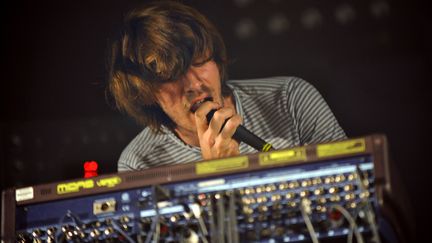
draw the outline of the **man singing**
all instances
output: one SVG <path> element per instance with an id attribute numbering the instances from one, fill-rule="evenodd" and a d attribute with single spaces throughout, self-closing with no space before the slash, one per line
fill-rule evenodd
<path id="1" fill-rule="evenodd" d="M 226 157 L 256 152 L 252 147 L 233 138 L 234 133 L 240 124 L 278 149 L 342 139 L 346 136 L 326 103 L 316 89 L 304 80 L 293 77 L 274 77 L 262 79 L 242 80 L 228 80 L 226 74 L 227 56 L 224 43 L 218 31 L 209 20 L 195 9 L 177 2 L 167 1 L 158 1 L 134 10 L 126 16 L 121 37 L 113 44 L 110 59 L 109 87 L 119 109 L 125 111 L 144 127 L 143 131 L 134 138 L 124 150 L 118 162 L 118 171 L 146 169 L 155 166 Z M 211 110 L 216 110 L 210 122 L 206 117 Z"/>

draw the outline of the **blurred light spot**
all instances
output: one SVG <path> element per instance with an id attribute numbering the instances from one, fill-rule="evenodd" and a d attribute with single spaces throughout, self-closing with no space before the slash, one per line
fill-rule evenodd
<path id="1" fill-rule="evenodd" d="M 103 143 L 107 143 L 108 141 L 108 134 L 104 132 L 103 131 L 100 135 L 100 141 Z"/>
<path id="2" fill-rule="evenodd" d="M 301 22 L 306 29 L 313 29 L 321 25 L 323 21 L 323 18 L 321 13 L 317 9 L 313 8 L 307 10 L 302 14 L 301 18 Z"/>
<path id="3" fill-rule="evenodd" d="M 376 1 L 371 3 L 370 10 L 373 16 L 377 18 L 382 18 L 388 16 L 390 13 L 390 8 L 389 4 L 385 1 Z"/>
<path id="4" fill-rule="evenodd" d="M 11 141 L 13 145 L 17 146 L 21 146 L 22 144 L 22 140 L 20 136 L 16 135 L 12 135 L 11 137 Z"/>
<path id="5" fill-rule="evenodd" d="M 246 39 L 250 38 L 256 34 L 257 28 L 255 24 L 252 19 L 248 18 L 243 18 L 245 19 L 241 19 L 235 26 L 235 32 L 236 36 L 240 39 Z"/>
<path id="6" fill-rule="evenodd" d="M 355 19 L 356 15 L 354 8 L 351 5 L 347 4 L 343 4 L 339 6 L 338 6 L 335 11 L 335 17 L 338 23 L 343 24 L 343 25 L 347 24 Z"/>
<path id="7" fill-rule="evenodd" d="M 83 144 L 88 144 L 90 141 L 90 137 L 87 135 L 82 135 L 81 140 Z"/>
<path id="8" fill-rule="evenodd" d="M 241 7 L 241 8 L 245 7 L 251 3 L 252 3 L 253 0 L 234 0 L 234 2 L 237 7 Z"/>
<path id="9" fill-rule="evenodd" d="M 288 30 L 290 24 L 285 14 L 275 14 L 271 16 L 268 22 L 268 28 L 271 34 L 280 34 Z"/>
<path id="10" fill-rule="evenodd" d="M 13 162 L 13 164 L 14 168 L 18 171 L 23 171 L 25 169 L 25 165 L 23 161 L 19 159 L 15 159 Z"/>

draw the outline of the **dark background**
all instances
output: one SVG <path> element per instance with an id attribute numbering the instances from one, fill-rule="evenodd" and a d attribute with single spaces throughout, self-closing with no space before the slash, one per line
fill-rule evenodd
<path id="1" fill-rule="evenodd" d="M 349 138 L 378 132 L 386 134 L 389 140 L 391 158 L 401 174 L 395 178 L 409 190 L 404 202 L 413 204 L 417 238 L 425 236 L 424 218 L 428 219 L 424 196 L 430 191 L 427 177 L 430 169 L 429 142 L 429 90 L 427 85 L 430 80 L 429 70 L 431 62 L 431 31 L 427 15 L 427 6 L 418 1 L 362 0 L 286 0 L 184 1 L 193 5 L 209 17 L 220 30 L 225 40 L 232 63 L 228 69 L 230 78 L 251 78 L 271 76 L 297 76 L 308 80 L 323 94 Z M 99 162 L 99 173 L 112 173 L 116 171 L 116 162 L 122 150 L 140 129 L 133 121 L 110 107 L 105 100 L 105 56 L 109 41 L 116 35 L 124 15 L 129 9 L 145 1 L 120 1 L 5 1 L 1 3 L 1 75 L 0 95 L 1 103 L 0 138 L 1 188 L 30 185 L 82 177 L 84 161 L 95 160 Z"/>

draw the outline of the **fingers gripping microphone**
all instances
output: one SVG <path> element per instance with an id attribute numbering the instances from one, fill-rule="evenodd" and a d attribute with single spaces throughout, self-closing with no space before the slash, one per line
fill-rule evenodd
<path id="1" fill-rule="evenodd" d="M 274 149 L 271 144 L 266 142 L 262 139 L 248 130 L 243 126 L 239 125 L 236 130 L 233 136 L 234 139 L 238 141 L 243 142 L 258 150 L 259 151 L 266 152 Z M 211 110 L 207 115 L 207 120 L 209 123 L 216 111 L 216 110 Z"/>
<path id="2" fill-rule="evenodd" d="M 274 150 L 273 146 L 248 130 L 243 126 L 239 125 L 236 130 L 233 136 L 234 139 L 240 142 L 243 142 L 258 150 L 259 151 L 266 152 L 272 150 Z M 212 101 L 212 97 L 206 97 L 204 100 L 195 104 L 191 107 L 191 111 L 195 113 L 196 110 L 203 102 L 208 101 Z M 213 109 L 206 116 L 208 122 L 210 122 L 213 117 L 214 113 L 218 110 Z M 226 120 L 222 127 L 223 128 L 226 122 Z"/>

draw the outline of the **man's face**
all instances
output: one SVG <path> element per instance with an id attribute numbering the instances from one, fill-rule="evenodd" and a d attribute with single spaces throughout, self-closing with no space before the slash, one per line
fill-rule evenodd
<path id="1" fill-rule="evenodd" d="M 212 60 L 211 60 L 199 66 L 191 66 L 185 75 L 176 81 L 162 84 L 158 90 L 156 97 L 160 106 L 164 111 L 176 124 L 178 129 L 186 130 L 190 132 L 195 132 L 196 128 L 194 115 L 190 110 L 191 106 L 207 97 L 212 97 L 213 101 L 223 106 L 223 98 L 221 92 L 221 84 L 219 70 L 217 64 Z"/>

